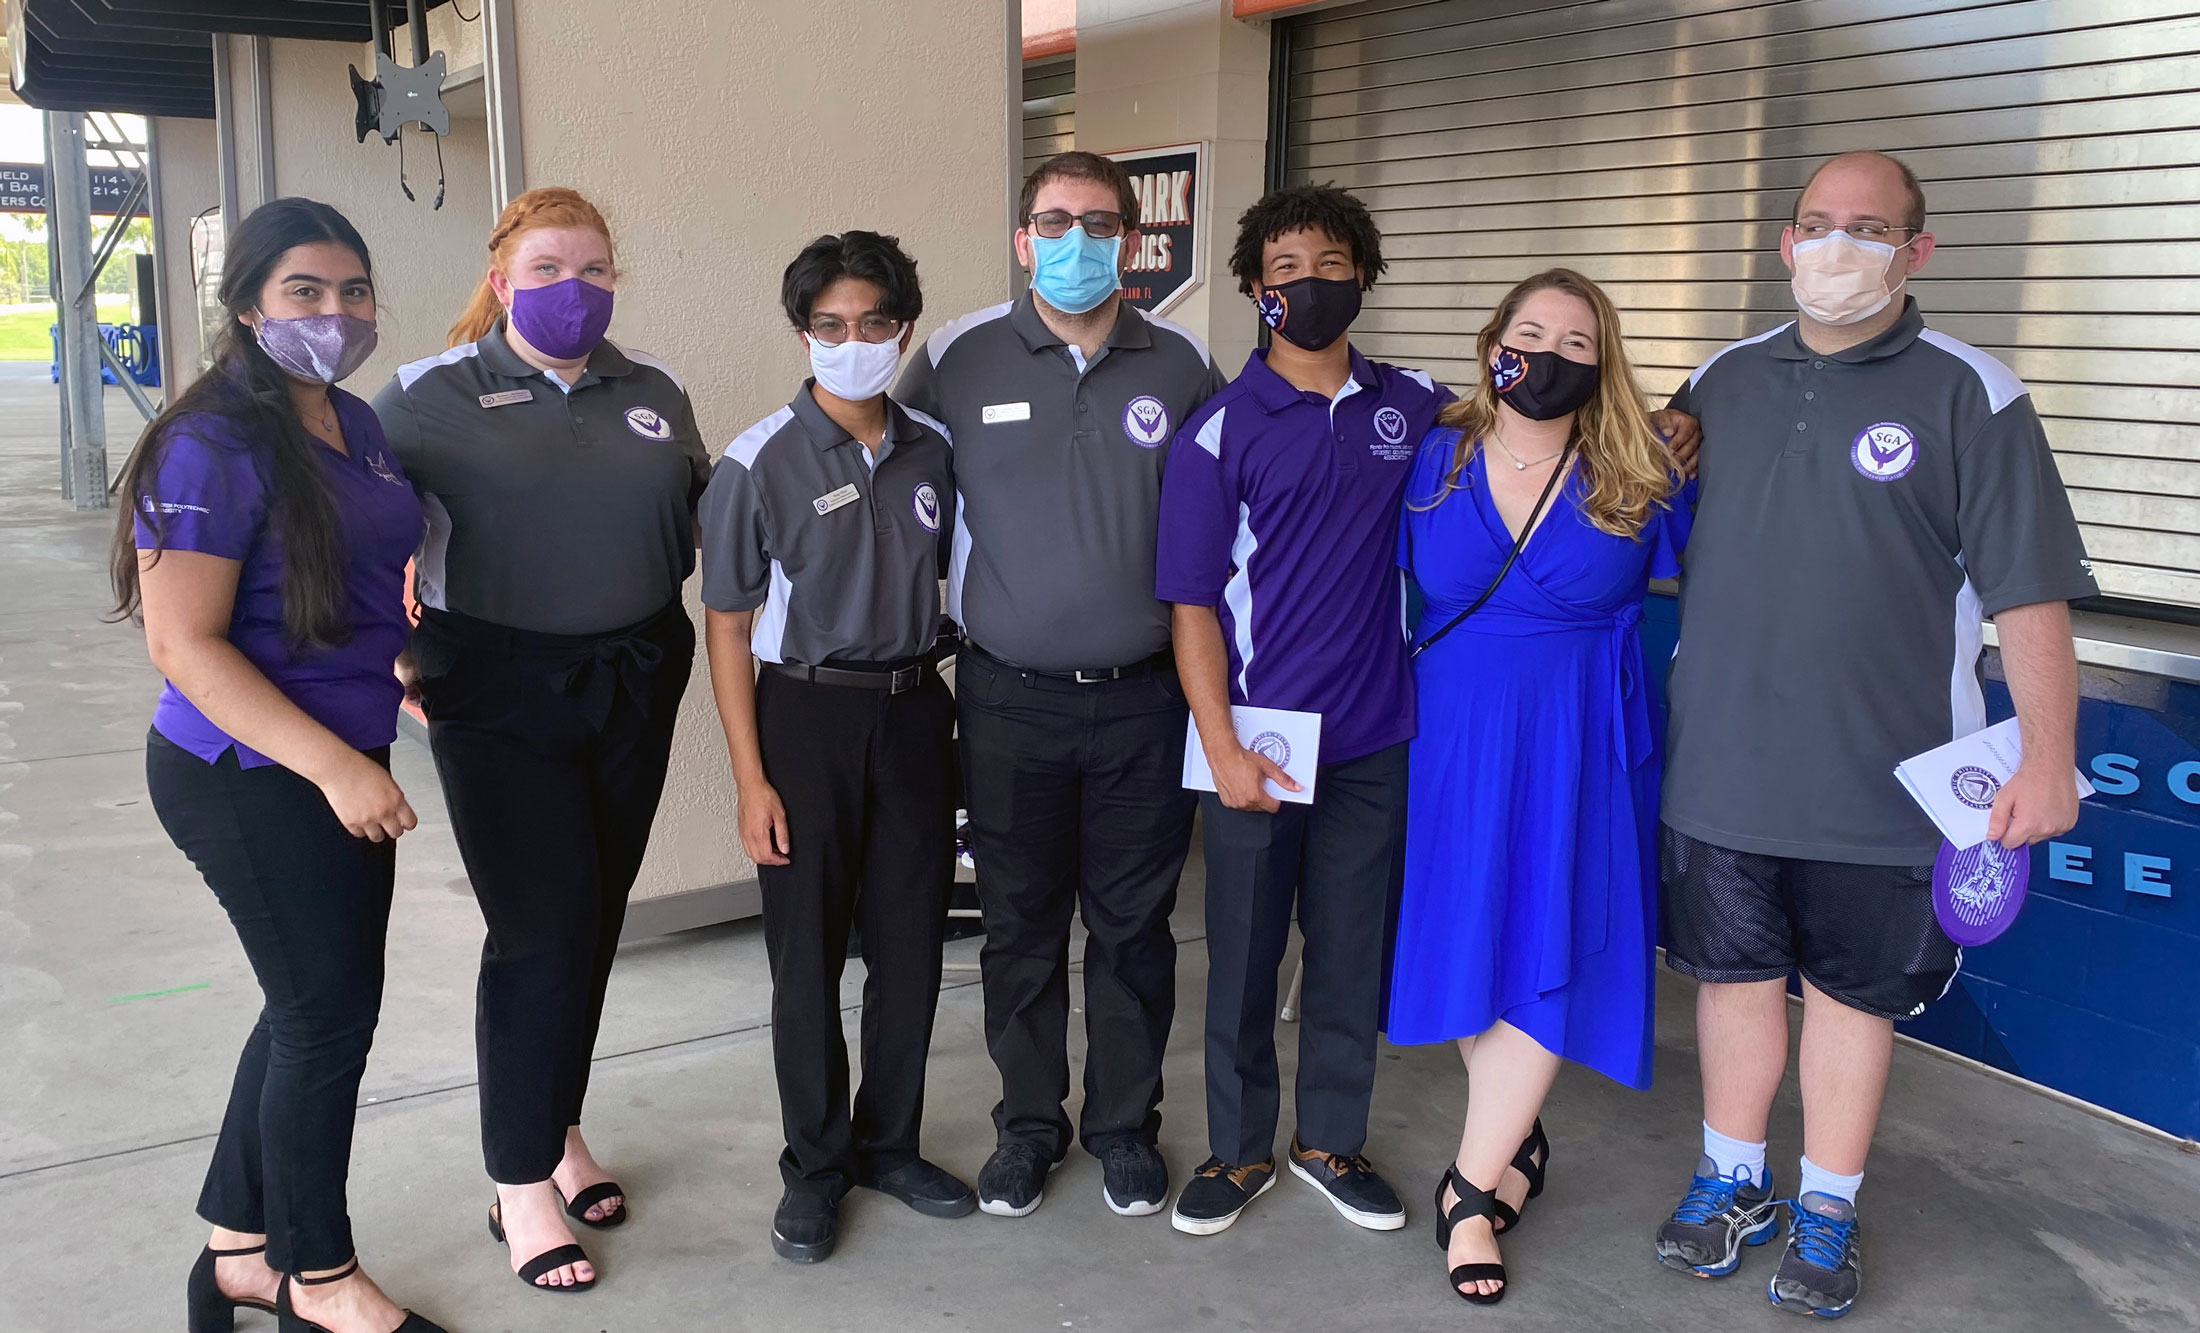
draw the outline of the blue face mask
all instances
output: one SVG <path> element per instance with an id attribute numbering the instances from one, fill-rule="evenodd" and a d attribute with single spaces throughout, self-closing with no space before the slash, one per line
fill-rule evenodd
<path id="1" fill-rule="evenodd" d="M 1089 237 L 1081 225 L 1073 227 L 1061 237 L 1050 239 L 1031 234 L 1030 241 L 1034 256 L 1032 286 L 1040 298 L 1064 314 L 1082 314 L 1099 306 L 1121 286 L 1118 265 L 1122 236 L 1100 240 Z"/>

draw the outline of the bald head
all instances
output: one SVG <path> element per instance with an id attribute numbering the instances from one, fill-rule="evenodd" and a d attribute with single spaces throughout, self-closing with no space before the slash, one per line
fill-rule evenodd
<path id="1" fill-rule="evenodd" d="M 1799 219 L 1812 214 L 1877 217 L 1894 226 L 1913 231 L 1923 231 L 1926 218 L 1926 199 L 1916 175 L 1904 164 L 1888 154 L 1862 151 L 1842 154 L 1823 163 L 1813 172 L 1798 198 L 1794 216 Z"/>

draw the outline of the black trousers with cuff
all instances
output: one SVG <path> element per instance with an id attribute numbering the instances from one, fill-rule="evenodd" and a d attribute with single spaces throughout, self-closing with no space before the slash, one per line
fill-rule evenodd
<path id="1" fill-rule="evenodd" d="M 1095 1155 L 1116 1138 L 1154 1141 L 1159 1130 L 1163 1056 L 1175 1008 L 1176 946 L 1170 924 L 1196 809 L 1181 772 L 1188 711 L 1173 667 L 1163 663 L 1121 679 L 1084 684 L 1044 677 L 967 648 L 958 661 L 957 691 L 966 797 L 987 939 L 981 954 L 988 1048 L 1002 1076 L 1003 1096 L 993 1113 L 999 1143 L 1023 1142 L 1059 1161 L 1071 1145 L 1068 1098 L 1069 944 L 1073 913 L 1081 913 L 1088 934 L 1083 971 L 1087 1052 L 1078 1138 Z"/>
<path id="2" fill-rule="evenodd" d="M 917 1160 L 927 1062 L 938 999 L 947 906 L 953 880 L 956 797 L 953 744 L 954 702 L 944 683 L 927 667 L 922 685 L 897 695 L 875 688 L 812 683 L 765 669 L 758 678 L 757 710 L 763 767 L 787 814 L 789 865 L 759 867 L 765 934 L 773 981 L 773 1049 L 786 1143 L 779 1165 L 788 1187 L 838 1197 L 855 1184 Z M 860 928 L 865 969 L 860 1026 L 861 1082 L 851 1101 L 849 1063 L 841 1012 L 841 985 L 852 925 Z"/>
<path id="3" fill-rule="evenodd" d="M 683 604 L 676 602 L 639 624 L 603 635 L 567 636 L 517 630 L 428 608 L 412 641 L 431 744 L 458 845 L 487 928 L 477 989 L 476 1041 L 485 1165 L 494 1182 L 513 1185 L 545 1181 L 563 1158 L 567 1127 L 579 1125 L 608 981 L 630 891 L 641 865 L 667 772 L 674 724 L 694 653 L 694 630 Z"/>
<path id="4" fill-rule="evenodd" d="M 1273 1152 L 1281 1097 L 1275 1042 L 1280 965 L 1285 955 L 1295 905 L 1304 947 L 1295 1094 L 1297 1139 L 1304 1147 L 1339 1155 L 1357 1155 L 1364 1148 L 1388 969 L 1402 882 L 1408 744 L 1401 743 L 1367 756 L 1319 767 L 1311 805 L 1285 804 L 1274 814 L 1228 809 L 1211 793 L 1201 795 L 1209 963 L 1205 1069 L 1210 1152 L 1233 1167 L 1269 1160 Z"/>
<path id="5" fill-rule="evenodd" d="M 154 732 L 147 741 L 148 795 L 165 830 L 200 872 L 230 917 L 263 992 L 264 1006 L 239 1058 L 225 1115 L 198 1204 L 199 1215 L 213 1226 L 267 1236 L 266 1261 L 279 1272 L 296 1273 L 340 1268 L 355 1254 L 345 1194 L 359 1089 L 378 1019 L 395 864 L 395 842 L 375 843 L 349 834 L 314 783 L 279 765 L 241 769 L 233 751 L 210 764 Z M 369 756 L 387 766 L 385 746 Z"/>

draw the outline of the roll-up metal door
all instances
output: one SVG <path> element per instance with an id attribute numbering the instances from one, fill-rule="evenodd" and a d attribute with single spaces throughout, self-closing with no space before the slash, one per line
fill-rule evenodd
<path id="1" fill-rule="evenodd" d="M 1461 383 L 1473 380 L 1472 335 L 1510 283 L 1552 262 L 1581 268 L 1612 292 L 1648 390 L 1661 397 L 1720 345 L 1793 317 L 1777 236 L 1812 165 L 1841 150 L 1875 147 L 1900 154 L 1925 182 L 1940 248 L 1913 287 L 1931 325 L 1994 353 L 2030 384 L 2108 596 L 2200 607 L 2200 5 L 2159 0 L 1596 0 L 1383 0 L 1309 14 L 1287 29 L 1284 177 L 1351 187 L 1375 211 L 1392 265 L 1354 332 L 1363 349 Z"/>
<path id="2" fill-rule="evenodd" d="M 1023 175 L 1027 177 L 1031 170 L 1051 156 L 1074 148 L 1075 70 L 1074 55 L 1055 59 L 1034 61 L 1025 65 L 1023 80 Z"/>

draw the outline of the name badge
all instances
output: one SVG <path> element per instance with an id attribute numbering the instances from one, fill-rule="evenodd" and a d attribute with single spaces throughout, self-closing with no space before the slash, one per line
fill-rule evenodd
<path id="1" fill-rule="evenodd" d="M 859 497 L 858 487 L 853 483 L 849 483 L 823 496 L 816 498 L 812 503 L 817 513 L 822 516 L 856 501 Z"/>
<path id="2" fill-rule="evenodd" d="M 1031 415 L 1030 403 L 1023 402 L 988 405 L 982 408 L 981 420 L 985 424 L 994 424 L 1029 420 Z"/>
<path id="3" fill-rule="evenodd" d="M 531 401 L 534 395 L 528 388 L 482 395 L 478 399 L 480 406 L 486 410 L 502 406 Z"/>

